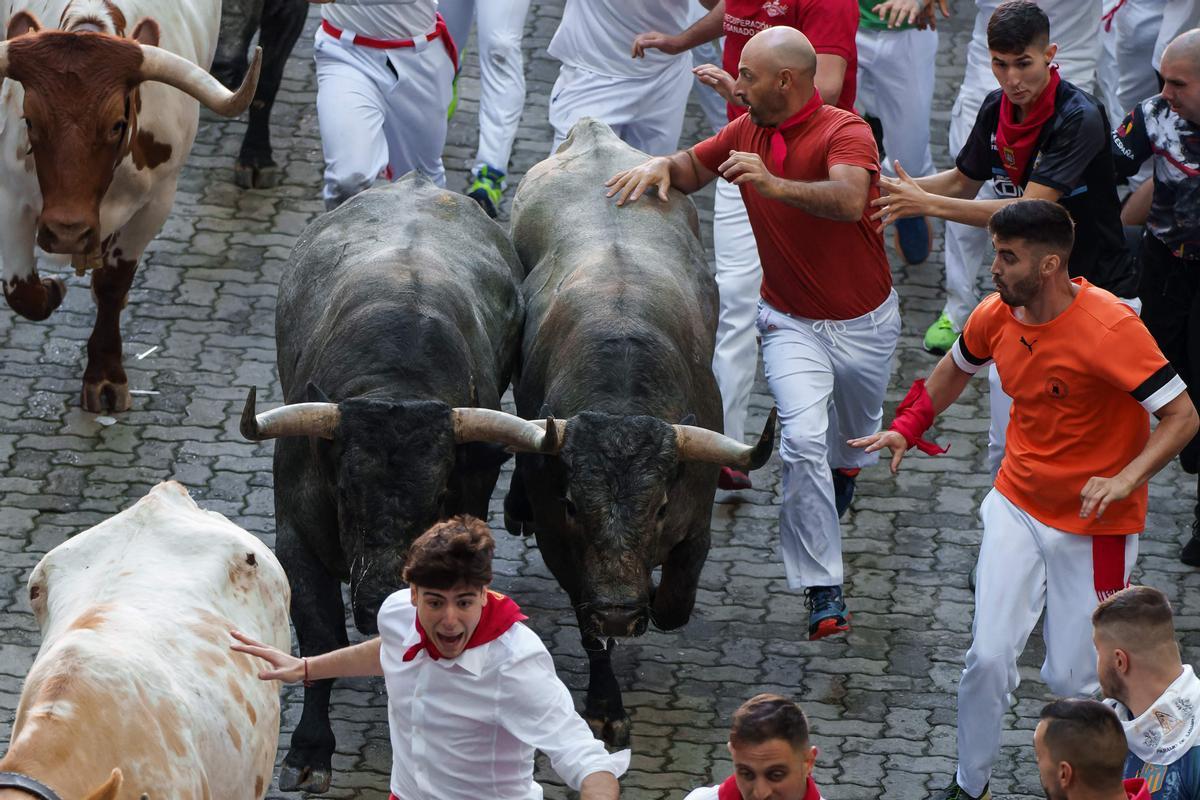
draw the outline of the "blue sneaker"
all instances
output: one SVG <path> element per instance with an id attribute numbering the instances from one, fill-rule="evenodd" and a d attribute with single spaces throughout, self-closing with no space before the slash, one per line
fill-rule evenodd
<path id="1" fill-rule="evenodd" d="M 832 470 L 835 504 L 839 519 L 841 519 L 850 506 L 855 493 L 856 479 L 861 469 L 848 469 L 838 468 Z"/>
<path id="2" fill-rule="evenodd" d="M 924 217 L 913 217 L 898 220 L 895 224 L 895 243 L 907 264 L 912 265 L 920 264 L 928 259 L 932 244 L 932 236 L 930 228 Z"/>
<path id="3" fill-rule="evenodd" d="M 847 632 L 850 628 L 849 618 L 841 586 L 813 586 L 805 590 L 806 599 L 805 603 L 810 612 L 809 623 L 809 640 L 814 641 L 830 635 Z"/>

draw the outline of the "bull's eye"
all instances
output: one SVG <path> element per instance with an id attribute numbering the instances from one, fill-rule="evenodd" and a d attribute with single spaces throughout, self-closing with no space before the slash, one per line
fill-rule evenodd
<path id="1" fill-rule="evenodd" d="M 114 138 L 119 138 L 123 136 L 127 127 L 127 124 L 125 120 L 118 120 L 113 126 L 111 134 Z"/>
<path id="2" fill-rule="evenodd" d="M 656 513 L 656 518 L 661 521 L 666 517 L 668 507 L 668 503 L 664 502 L 659 507 Z"/>
<path id="3" fill-rule="evenodd" d="M 572 500 L 568 497 L 564 497 L 563 500 L 565 511 L 568 516 L 574 518 L 578 510 Z"/>

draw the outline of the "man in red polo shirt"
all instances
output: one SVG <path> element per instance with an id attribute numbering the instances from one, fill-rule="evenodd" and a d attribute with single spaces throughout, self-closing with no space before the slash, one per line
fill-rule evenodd
<path id="1" fill-rule="evenodd" d="M 805 35 L 790 27 L 774 27 L 756 34 L 744 48 L 738 70 L 736 98 L 750 110 L 709 140 L 669 157 L 652 159 L 609 180 L 610 196 L 619 195 L 618 204 L 636 200 L 653 185 L 664 200 L 670 187 L 691 193 L 720 176 L 740 188 L 764 267 L 757 323 L 762 338 L 765 370 L 782 421 L 783 497 L 779 534 L 790 588 L 807 587 L 810 639 L 848 630 L 848 616 L 841 589 L 843 577 L 840 534 L 832 469 L 855 472 L 875 459 L 846 445 L 846 439 L 879 429 L 882 403 L 901 323 L 882 238 L 869 220 L 868 201 L 878 195 L 878 154 L 869 126 L 855 114 L 823 104 L 814 82 L 816 55 Z"/>
<path id="2" fill-rule="evenodd" d="M 671 35 L 654 31 L 638 35 L 633 45 L 635 55 L 653 48 L 676 54 L 724 36 L 722 66 L 707 64 L 694 68 L 698 80 L 714 88 L 726 100 L 729 121 L 746 113 L 746 107 L 734 97 L 734 79 L 744 46 L 753 34 L 772 26 L 789 26 L 805 34 L 816 53 L 815 86 L 825 102 L 852 111 L 856 92 L 857 60 L 856 38 L 859 16 L 858 0 L 719 0 L 705 3 L 712 11 L 681 33 Z M 723 400 L 725 434 L 740 441 L 744 438 L 746 417 L 757 364 L 755 317 L 762 275 L 755 239 L 738 187 L 718 179 L 713 214 L 714 251 L 720 304 L 713 368 Z M 726 467 L 721 471 L 720 486 L 725 489 L 747 489 L 752 485 L 747 474 Z M 842 474 L 835 477 L 846 491 L 852 490 L 852 480 Z"/>

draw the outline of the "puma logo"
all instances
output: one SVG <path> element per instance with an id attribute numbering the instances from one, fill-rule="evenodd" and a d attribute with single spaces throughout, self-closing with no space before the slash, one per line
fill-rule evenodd
<path id="1" fill-rule="evenodd" d="M 1037 343 L 1038 339 L 1036 338 L 1031 342 L 1026 341 L 1025 337 L 1022 335 L 1019 340 L 1022 345 L 1026 347 L 1032 356 L 1033 350 L 1033 345 Z"/>

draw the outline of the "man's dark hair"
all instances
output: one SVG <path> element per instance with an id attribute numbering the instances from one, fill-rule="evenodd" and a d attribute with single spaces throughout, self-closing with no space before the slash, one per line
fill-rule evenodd
<path id="1" fill-rule="evenodd" d="M 1055 202 L 1033 199 L 1010 203 L 993 214 L 989 220 L 988 230 L 994 237 L 1007 240 L 1015 239 L 1042 246 L 1063 256 L 1064 261 L 1070 254 L 1074 241 L 1074 224 L 1067 210 Z"/>
<path id="2" fill-rule="evenodd" d="M 1035 3 L 1028 0 L 1009 0 L 996 8 L 989 20 L 987 30 L 987 42 L 989 50 L 1006 54 L 1020 54 L 1033 45 L 1044 47 L 1049 44 L 1050 30 L 1049 19 L 1043 10 Z"/>
<path id="3" fill-rule="evenodd" d="M 1102 791 L 1120 787 L 1128 745 L 1123 728 L 1114 711 L 1103 703 L 1088 699 L 1064 699 L 1049 703 L 1042 709 L 1040 718 L 1047 723 L 1044 729 L 1043 742 L 1053 761 L 1069 763 L 1082 786 L 1095 791 Z"/>
<path id="4" fill-rule="evenodd" d="M 1092 613 L 1093 628 L 1101 632 L 1124 649 L 1145 650 L 1168 641 L 1175 642 L 1175 633 L 1172 608 L 1166 595 L 1158 589 L 1145 586 L 1131 586 L 1116 593 L 1102 601 Z"/>
<path id="5" fill-rule="evenodd" d="M 760 694 L 743 703 L 735 712 L 729 738 L 730 743 L 736 746 L 761 744 L 774 739 L 782 739 L 789 742 L 795 750 L 807 745 L 809 741 L 808 721 L 802 710 L 792 701 L 776 694 Z"/>
<path id="6" fill-rule="evenodd" d="M 493 576 L 492 563 L 495 545 L 488 526 L 480 520 L 468 515 L 461 515 L 435 525 L 415 540 L 409 549 L 402 575 L 404 582 L 424 588 L 447 590 L 464 583 L 474 588 L 490 585 Z"/>

